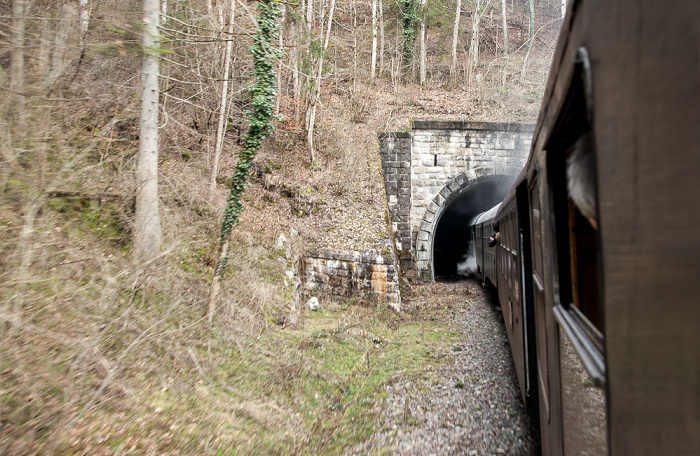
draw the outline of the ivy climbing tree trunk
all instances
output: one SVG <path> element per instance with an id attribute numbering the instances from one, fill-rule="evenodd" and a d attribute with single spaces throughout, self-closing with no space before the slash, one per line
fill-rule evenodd
<path id="1" fill-rule="evenodd" d="M 280 11 L 277 5 L 269 0 L 260 0 L 259 5 L 259 14 L 257 22 L 257 31 L 251 51 L 253 56 L 256 81 L 251 88 L 252 96 L 252 110 L 249 115 L 249 126 L 244 138 L 244 148 L 239 155 L 239 160 L 231 184 L 231 188 L 222 223 L 219 244 L 220 255 L 214 273 L 210 294 L 210 300 L 208 308 L 208 318 L 211 323 L 217 307 L 221 283 L 227 267 L 229 258 L 231 232 L 238 221 L 243 206 L 241 199 L 242 194 L 247 185 L 250 167 L 262 142 L 272 132 L 276 92 L 276 73 L 274 68 L 275 62 L 282 54 L 272 44 L 278 39 L 279 27 L 277 21 Z"/>
<path id="2" fill-rule="evenodd" d="M 416 4 L 417 0 L 400 0 L 400 6 L 402 17 L 402 27 L 403 45 L 402 54 L 404 74 L 408 76 L 411 72 L 414 42 L 415 38 L 417 17 L 416 16 Z"/>
<path id="3" fill-rule="evenodd" d="M 162 236 L 158 204 L 158 120 L 159 84 L 159 61 L 158 56 L 160 7 L 159 0 L 143 0 L 143 15 L 144 27 L 143 34 L 142 83 L 140 125 L 140 142 L 136 178 L 136 203 L 134 233 L 134 259 L 138 262 L 148 261 L 160 253 Z"/>

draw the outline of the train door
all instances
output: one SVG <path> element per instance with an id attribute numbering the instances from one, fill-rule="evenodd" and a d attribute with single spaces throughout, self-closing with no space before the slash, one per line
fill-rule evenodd
<path id="1" fill-rule="evenodd" d="M 516 207 L 520 261 L 519 269 L 520 277 L 521 306 L 522 312 L 521 318 L 524 360 L 524 389 L 523 393 L 527 413 L 535 419 L 539 419 L 539 399 L 537 383 L 537 356 L 535 338 L 535 308 L 532 282 L 529 278 L 533 275 L 530 229 L 530 219 L 527 181 L 523 181 L 516 190 Z"/>
<path id="2" fill-rule="evenodd" d="M 543 236 L 543 215 L 541 210 L 540 187 L 540 180 L 536 173 L 529 177 L 530 225 L 532 252 L 532 285 L 534 310 L 537 377 L 537 384 L 539 403 L 539 412 L 542 448 L 542 455 L 560 455 L 564 451 L 561 447 L 562 438 L 559 417 L 558 377 L 556 377 L 556 364 L 550 353 L 551 349 L 550 344 L 556 342 L 556 333 L 552 334 L 552 326 L 549 321 L 545 291 L 545 270 Z"/>
<path id="3" fill-rule="evenodd" d="M 597 205 L 595 143 L 592 118 L 593 114 L 590 66 L 585 48 L 581 48 L 577 55 L 571 84 L 554 129 L 546 144 L 548 185 L 553 233 L 553 281 L 554 285 L 553 312 L 559 327 L 558 347 L 559 373 L 564 451 L 566 455 L 591 454 L 607 454 L 607 404 L 604 344 L 604 330 L 600 280 L 599 243 L 597 229 Z"/>

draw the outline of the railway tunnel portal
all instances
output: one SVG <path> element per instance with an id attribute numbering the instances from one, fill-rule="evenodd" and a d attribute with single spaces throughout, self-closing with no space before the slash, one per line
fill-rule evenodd
<path id="1" fill-rule="evenodd" d="M 426 281 L 456 276 L 458 264 L 463 260 L 469 248 L 470 237 L 468 224 L 472 217 L 501 201 L 526 162 L 535 126 L 526 124 L 442 121 L 414 121 L 409 132 L 379 134 L 380 151 L 393 240 L 402 274 L 406 277 Z"/>

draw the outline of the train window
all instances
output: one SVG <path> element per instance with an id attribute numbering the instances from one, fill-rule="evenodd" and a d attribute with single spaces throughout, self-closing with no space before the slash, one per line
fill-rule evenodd
<path id="1" fill-rule="evenodd" d="M 547 143 L 547 161 L 549 193 L 555 233 L 554 259 L 556 267 L 554 271 L 555 298 L 560 303 L 553 309 L 557 320 L 568 336 L 595 383 L 602 386 L 605 376 L 603 314 L 601 307 L 599 276 L 599 248 L 597 232 L 597 199 L 594 136 L 592 129 L 592 97 L 590 91 L 590 75 L 586 52 L 583 48 L 578 55 L 572 82 L 557 123 Z"/>

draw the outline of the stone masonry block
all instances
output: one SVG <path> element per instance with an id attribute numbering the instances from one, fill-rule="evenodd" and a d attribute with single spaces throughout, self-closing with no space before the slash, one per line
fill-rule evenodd
<path id="1" fill-rule="evenodd" d="M 463 173 L 457 176 L 455 181 L 460 187 L 467 183 L 466 175 Z"/>
<path id="2" fill-rule="evenodd" d="M 433 198 L 433 202 L 439 206 L 442 206 L 445 200 L 445 196 L 444 198 L 440 193 Z"/>

